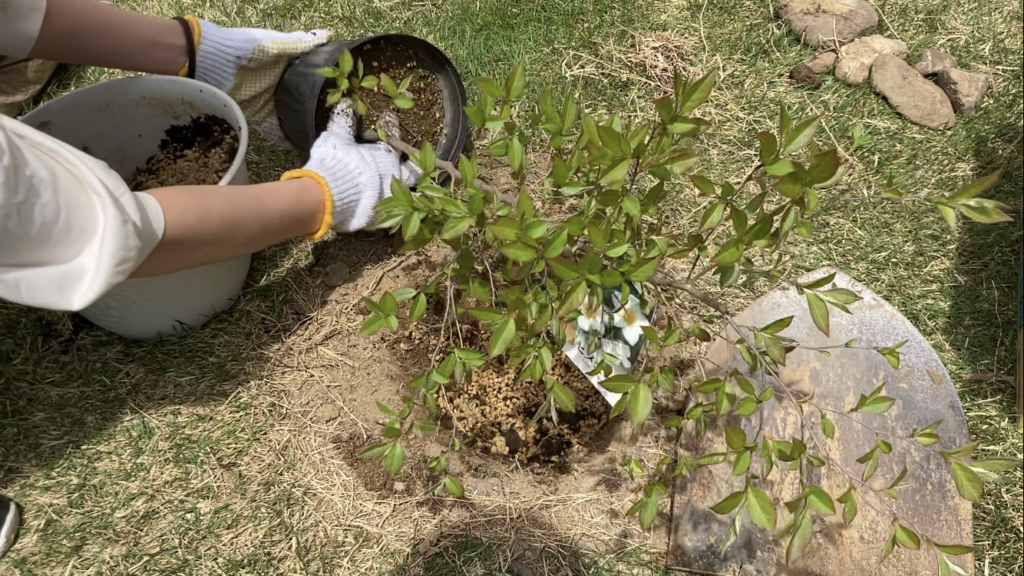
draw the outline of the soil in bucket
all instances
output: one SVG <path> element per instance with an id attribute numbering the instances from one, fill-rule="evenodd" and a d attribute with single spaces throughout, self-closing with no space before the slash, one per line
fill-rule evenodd
<path id="1" fill-rule="evenodd" d="M 380 88 L 374 89 L 357 88 L 357 93 L 369 109 L 366 115 L 360 118 L 357 127 L 357 135 L 374 129 L 380 116 L 389 109 L 396 110 L 399 120 L 402 140 L 417 147 L 424 140 L 436 147 L 441 137 L 444 121 L 443 97 L 438 79 L 423 59 L 410 49 L 381 39 L 363 44 L 352 50 L 353 61 L 362 60 L 365 75 L 387 75 L 398 85 L 409 76 L 413 77 L 408 89 L 414 101 L 414 106 L 409 109 L 398 109 Z M 330 109 L 326 104 L 327 92 L 336 87 L 334 80 L 327 80 L 318 97 L 315 125 L 317 134 L 323 132 L 329 119 Z"/>
<path id="2" fill-rule="evenodd" d="M 223 178 L 230 168 L 238 149 L 238 133 L 231 124 L 222 118 L 208 114 L 193 118 L 188 124 L 175 125 L 168 128 L 158 150 L 136 173 L 129 183 L 130 190 L 143 191 L 161 187 L 181 185 L 215 185 Z"/>

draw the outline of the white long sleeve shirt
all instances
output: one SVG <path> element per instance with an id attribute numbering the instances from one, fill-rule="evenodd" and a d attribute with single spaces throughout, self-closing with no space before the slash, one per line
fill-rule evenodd
<path id="1" fill-rule="evenodd" d="M 0 299 L 34 307 L 62 310 L 79 310 L 88 306 L 113 287 L 126 279 L 158 243 L 164 231 L 163 213 L 155 199 L 147 194 L 131 192 L 121 177 L 101 161 L 13 119 L 0 115 Z M 45 0 L 0 0 L 0 54 L 18 57 L 26 56 L 34 45 L 45 11 Z"/>

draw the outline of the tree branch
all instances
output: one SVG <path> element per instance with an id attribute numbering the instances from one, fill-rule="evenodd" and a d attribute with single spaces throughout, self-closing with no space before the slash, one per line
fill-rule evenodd
<path id="1" fill-rule="evenodd" d="M 712 308 L 724 316 L 730 317 L 734 314 L 729 307 L 724 303 L 717 300 L 710 295 L 689 283 L 671 279 L 662 275 L 658 275 L 651 280 L 655 285 L 673 288 L 684 291 L 704 304 Z"/>

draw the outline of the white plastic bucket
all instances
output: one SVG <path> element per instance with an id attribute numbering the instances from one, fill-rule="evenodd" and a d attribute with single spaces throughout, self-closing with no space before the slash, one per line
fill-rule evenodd
<path id="1" fill-rule="evenodd" d="M 169 126 L 188 123 L 194 117 L 206 114 L 218 115 L 236 128 L 240 147 L 230 168 L 218 185 L 243 185 L 249 182 L 245 158 L 248 142 L 248 130 L 244 116 L 237 104 L 225 93 L 204 83 L 184 78 L 159 76 L 138 76 L 108 81 L 75 91 L 48 102 L 20 119 L 26 123 L 105 162 L 126 180 L 155 153 Z M 126 280 L 80 313 L 96 324 L 129 339 L 152 339 L 180 335 L 203 324 L 214 314 L 230 307 L 241 291 L 250 266 L 251 254 L 231 260 L 158 277 Z"/>

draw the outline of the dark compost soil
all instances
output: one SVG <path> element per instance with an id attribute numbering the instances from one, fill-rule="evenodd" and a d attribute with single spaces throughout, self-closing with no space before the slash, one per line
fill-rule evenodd
<path id="1" fill-rule="evenodd" d="M 129 183 L 130 190 L 143 191 L 155 188 L 179 185 L 216 185 L 228 171 L 238 150 L 238 135 L 234 128 L 224 119 L 213 115 L 203 115 L 192 119 L 191 123 L 172 126 L 165 131 L 166 137 L 161 142 L 158 152 L 149 158 L 144 166 L 139 169 Z"/>
<path id="2" fill-rule="evenodd" d="M 424 61 L 410 49 L 380 40 L 357 46 L 352 52 L 353 60 L 362 60 L 365 75 L 379 76 L 386 73 L 397 85 L 409 76 L 414 75 L 408 90 L 414 101 L 414 107 L 404 110 L 394 107 L 390 98 L 379 88 L 371 89 L 360 88 L 356 90 L 369 109 L 366 115 L 360 118 L 356 133 L 360 134 L 374 128 L 380 115 L 390 108 L 396 110 L 401 127 L 401 140 L 416 146 L 426 140 L 436 147 L 441 137 L 444 121 L 443 98 L 440 86 L 436 76 Z M 327 92 L 336 87 L 335 81 L 328 78 L 318 98 L 315 122 L 316 134 L 323 132 L 329 119 L 329 109 L 326 105 Z"/>

